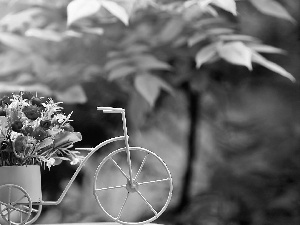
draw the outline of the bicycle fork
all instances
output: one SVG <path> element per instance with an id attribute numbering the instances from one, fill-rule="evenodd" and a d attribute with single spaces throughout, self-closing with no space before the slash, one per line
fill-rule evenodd
<path id="1" fill-rule="evenodd" d="M 124 136 L 125 145 L 127 157 L 127 161 L 129 168 L 129 178 L 127 186 L 128 186 L 128 189 L 132 189 L 133 192 L 134 190 L 136 185 L 133 183 L 135 183 L 134 180 L 132 173 L 132 166 L 130 153 L 129 146 L 129 138 L 128 134 L 126 121 L 125 110 L 122 108 L 103 107 L 97 107 L 97 110 L 102 110 L 104 114 L 105 113 L 121 113 L 122 115 L 123 126 Z"/>

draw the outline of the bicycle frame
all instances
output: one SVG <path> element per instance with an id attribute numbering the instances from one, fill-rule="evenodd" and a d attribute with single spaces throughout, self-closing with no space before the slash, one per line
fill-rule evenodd
<path id="1" fill-rule="evenodd" d="M 71 178 L 64 190 L 60 196 L 57 201 L 45 201 L 41 200 L 40 202 L 35 202 L 31 204 L 36 205 L 56 205 L 60 204 L 74 181 L 82 168 L 90 157 L 97 151 L 101 148 L 110 143 L 123 140 L 125 141 L 125 145 L 127 156 L 127 160 L 130 170 L 129 168 L 129 172 L 130 184 L 134 183 L 133 182 L 131 164 L 130 154 L 129 147 L 129 137 L 127 133 L 126 119 L 125 114 L 125 110 L 121 108 L 101 107 L 97 107 L 97 110 L 102 110 L 104 114 L 105 113 L 121 113 L 122 115 L 123 126 L 124 136 L 115 137 L 102 142 L 95 147 L 93 148 L 79 148 L 79 150 L 91 150 L 80 164 Z"/>

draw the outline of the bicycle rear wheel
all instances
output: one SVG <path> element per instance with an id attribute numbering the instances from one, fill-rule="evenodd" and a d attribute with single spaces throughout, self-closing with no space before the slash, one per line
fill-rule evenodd
<path id="1" fill-rule="evenodd" d="M 115 151 L 106 156 L 99 165 L 95 173 L 94 188 L 93 192 L 98 204 L 105 214 L 118 223 L 129 225 L 133 225 L 149 223 L 157 219 L 166 209 L 171 199 L 173 187 L 172 182 L 172 178 L 169 170 L 163 160 L 154 153 L 146 149 L 139 147 L 130 147 L 129 150 L 132 158 L 140 162 L 132 164 L 138 165 L 131 169 L 128 164 L 126 169 L 122 163 L 122 162 L 126 162 L 126 148 L 122 148 Z M 103 195 L 105 200 L 105 194 L 108 191 L 114 191 L 123 189 L 124 193 L 124 199 L 116 212 L 112 212 L 103 204 Z M 111 186 L 107 185 L 101 186 L 99 181 L 105 180 L 106 179 L 101 179 L 102 175 L 105 171 L 105 166 L 108 170 L 113 166 L 117 172 L 123 176 L 123 183 Z M 146 218 L 141 221 L 128 221 L 126 218 L 126 211 L 138 208 L 135 201 L 138 197 L 140 205 L 144 205 L 148 212 L 145 212 Z M 158 205 L 149 200 L 151 196 L 149 198 L 149 192 L 153 192 L 152 196 L 159 196 L 159 199 L 163 199 L 161 203 Z M 133 176 L 133 182 L 130 181 L 129 173 L 129 169 L 136 170 L 132 172 Z M 159 178 L 156 177 L 158 167 L 159 169 Z M 118 159 L 125 159 L 119 162 Z M 160 197 L 163 193 L 165 196 Z M 109 163 L 111 166 L 109 169 Z"/>
<path id="2" fill-rule="evenodd" d="M 32 208 L 32 203 L 30 198 L 27 192 L 21 187 L 17 185 L 11 184 L 7 184 L 0 186 L 0 192 L 8 197 L 5 201 L 0 201 L 0 213 L 4 221 L 5 220 L 8 224 L 19 225 L 25 225 L 28 220 L 31 214 Z"/>

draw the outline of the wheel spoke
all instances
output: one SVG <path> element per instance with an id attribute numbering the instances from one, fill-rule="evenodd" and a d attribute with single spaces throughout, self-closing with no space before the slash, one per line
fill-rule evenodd
<path id="1" fill-rule="evenodd" d="M 11 225 L 10 214 L 10 209 L 8 209 L 8 220 Z"/>
<path id="2" fill-rule="evenodd" d="M 158 214 L 152 206 L 141 193 L 140 191 L 136 190 L 137 192 L 144 201 L 149 207 L 153 212 L 155 215 L 156 217 Z"/>
<path id="3" fill-rule="evenodd" d="M 11 200 L 11 186 L 9 186 L 9 192 L 8 201 L 10 204 Z"/>
<path id="4" fill-rule="evenodd" d="M 153 183 L 161 182 L 170 180 L 170 178 L 164 178 L 166 179 L 161 179 L 157 180 L 149 181 L 138 183 L 138 185 L 141 185 Z"/>
<path id="5" fill-rule="evenodd" d="M 135 181 L 137 179 L 140 173 L 141 172 L 144 165 L 149 154 L 148 152 L 147 154 L 144 158 L 142 162 L 136 175 L 134 179 Z"/>
<path id="6" fill-rule="evenodd" d="M 113 161 L 113 162 L 115 165 L 127 179 L 128 180 L 130 180 L 128 176 L 126 174 L 122 169 L 112 157 L 109 158 Z"/>
<path id="7" fill-rule="evenodd" d="M 26 196 L 27 195 L 23 195 L 22 197 L 15 201 L 10 204 L 11 206 L 12 204 L 12 206 L 17 204 L 19 201 L 23 200 Z"/>
<path id="8" fill-rule="evenodd" d="M 121 217 L 123 209 L 126 203 L 129 196 L 129 192 L 127 192 L 127 194 L 123 203 L 120 210 L 118 215 L 116 219 L 117 220 Z"/>
<path id="9" fill-rule="evenodd" d="M 39 209 L 34 209 L 32 206 L 31 212 L 37 213 L 38 211 L 39 213 Z M 24 205 L 23 207 L 24 207 L 28 210 L 31 208 L 29 207 Z"/>
<path id="10" fill-rule="evenodd" d="M 16 211 L 21 212 L 27 214 L 28 214 L 28 212 L 18 208 L 11 206 L 9 206 L 11 207 L 6 210 L 9 211 L 10 209 L 14 209 Z M 3 214 L 3 216 L 6 216 L 8 214 Z M 3 209 L 2 212 L 4 211 Z"/>
<path id="11" fill-rule="evenodd" d="M 103 188 L 95 189 L 96 191 L 100 191 L 114 189 L 126 187 L 126 185 L 117 185 L 119 186 L 115 186 Z"/>
<path id="12" fill-rule="evenodd" d="M 23 219 L 23 213 L 20 213 L 20 220 L 22 223 Z M 24 207 L 22 206 L 21 206 L 22 208 Z"/>

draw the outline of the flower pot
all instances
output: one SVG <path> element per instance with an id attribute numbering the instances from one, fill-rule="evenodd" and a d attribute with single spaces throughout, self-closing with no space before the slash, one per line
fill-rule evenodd
<path id="1" fill-rule="evenodd" d="M 27 166 L 6 166 L 0 167 L 0 185 L 11 184 L 17 185 L 24 189 L 28 194 L 32 202 L 39 202 L 42 200 L 41 183 L 41 179 L 40 166 L 36 165 L 29 165 Z M 0 201 L 8 203 L 9 189 L 0 189 Z M 22 196 L 22 191 L 14 192 L 12 189 L 11 194 L 11 199 L 20 199 Z M 25 197 L 24 199 L 20 200 L 21 203 L 28 203 L 28 201 Z"/>

